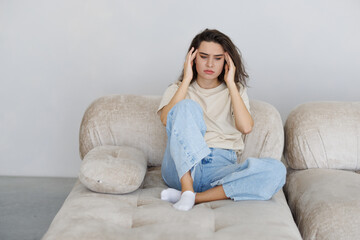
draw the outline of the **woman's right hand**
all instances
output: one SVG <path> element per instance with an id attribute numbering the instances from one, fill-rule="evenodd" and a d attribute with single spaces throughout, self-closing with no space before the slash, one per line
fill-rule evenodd
<path id="1" fill-rule="evenodd" d="M 197 48 L 194 52 L 194 47 L 192 47 L 188 53 L 186 57 L 186 59 L 184 65 L 184 75 L 183 80 L 190 82 L 192 80 L 193 76 L 193 69 L 192 71 L 193 62 L 195 58 L 198 51 Z"/>
<path id="2" fill-rule="evenodd" d="M 160 117 L 162 122 L 166 127 L 167 119 L 167 115 L 168 113 L 176 103 L 186 98 L 187 92 L 187 90 L 193 77 L 193 72 L 192 70 L 193 62 L 195 58 L 198 51 L 199 50 L 194 51 L 194 47 L 192 47 L 188 53 L 184 64 L 184 72 L 183 79 L 182 83 L 178 89 L 175 94 L 167 105 L 163 107 L 161 111 L 161 115 Z"/>

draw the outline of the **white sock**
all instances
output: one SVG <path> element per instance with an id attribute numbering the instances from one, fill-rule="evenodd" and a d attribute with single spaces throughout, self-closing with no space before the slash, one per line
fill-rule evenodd
<path id="1" fill-rule="evenodd" d="M 169 189 L 164 189 L 161 193 L 161 199 L 167 201 L 171 203 L 175 203 L 179 201 L 181 197 L 181 191 L 171 188 L 167 188 Z"/>
<path id="2" fill-rule="evenodd" d="M 191 209 L 194 206 L 195 202 L 195 193 L 191 191 L 186 191 L 181 194 L 181 197 L 179 201 L 173 205 L 174 207 L 175 208 L 182 211 L 187 211 Z"/>

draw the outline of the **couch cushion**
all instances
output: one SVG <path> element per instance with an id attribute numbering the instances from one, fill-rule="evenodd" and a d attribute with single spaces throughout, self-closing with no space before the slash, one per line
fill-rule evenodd
<path id="1" fill-rule="evenodd" d="M 285 148 L 285 156 L 289 166 L 294 169 L 321 168 L 346 169 L 351 170 L 360 170 L 360 102 L 314 102 L 300 105 L 290 113 L 285 125 L 285 137 L 286 141 Z"/>
<path id="2" fill-rule="evenodd" d="M 144 154 L 139 150 L 135 148 L 122 146 L 98 146 L 87 153 L 81 165 L 79 180 L 87 187 L 94 192 L 120 194 L 132 192 L 139 188 L 143 181 L 147 168 L 147 160 Z"/>
<path id="3" fill-rule="evenodd" d="M 359 239 L 360 233 L 360 174 L 349 171 L 326 169 L 310 169 L 308 170 L 294 171 L 288 175 L 287 182 L 284 188 L 287 196 L 289 205 L 292 211 L 301 233 L 304 239 L 309 240 L 320 240 Z"/>
<path id="4" fill-rule="evenodd" d="M 166 240 L 171 239 L 207 239 L 232 240 L 237 238 L 246 239 L 280 239 L 289 240 L 302 239 L 295 224 L 282 191 L 279 191 L 270 201 L 246 201 L 234 202 L 230 200 L 217 201 L 195 205 L 193 209 L 187 212 L 178 211 L 169 203 L 160 199 L 160 193 L 166 186 L 161 177 L 160 167 L 148 169 L 142 188 L 129 194 L 120 195 L 102 194 L 91 192 L 79 182 L 74 187 L 63 206 L 54 219 L 43 240 L 60 239 L 72 240 L 77 239 L 130 239 Z"/>

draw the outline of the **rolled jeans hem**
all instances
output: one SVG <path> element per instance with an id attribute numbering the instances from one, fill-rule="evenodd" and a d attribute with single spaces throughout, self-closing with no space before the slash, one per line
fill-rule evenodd
<path id="1" fill-rule="evenodd" d="M 225 183 L 223 184 L 222 185 L 223 189 L 226 196 L 227 197 L 231 199 L 237 201 L 231 196 L 234 196 L 234 191 L 230 183 Z"/>
<path id="2" fill-rule="evenodd" d="M 195 154 L 194 155 L 192 159 L 194 161 L 184 161 L 181 166 L 181 171 L 177 174 L 179 175 L 179 179 L 180 181 L 182 177 L 195 166 L 204 158 L 211 153 L 210 149 L 206 146 L 205 147 Z"/>

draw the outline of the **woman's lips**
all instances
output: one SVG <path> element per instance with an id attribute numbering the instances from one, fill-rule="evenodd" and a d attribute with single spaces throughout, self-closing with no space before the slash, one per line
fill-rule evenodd
<path id="1" fill-rule="evenodd" d="M 205 70 L 203 71 L 207 74 L 213 74 L 215 72 L 211 70 Z"/>

